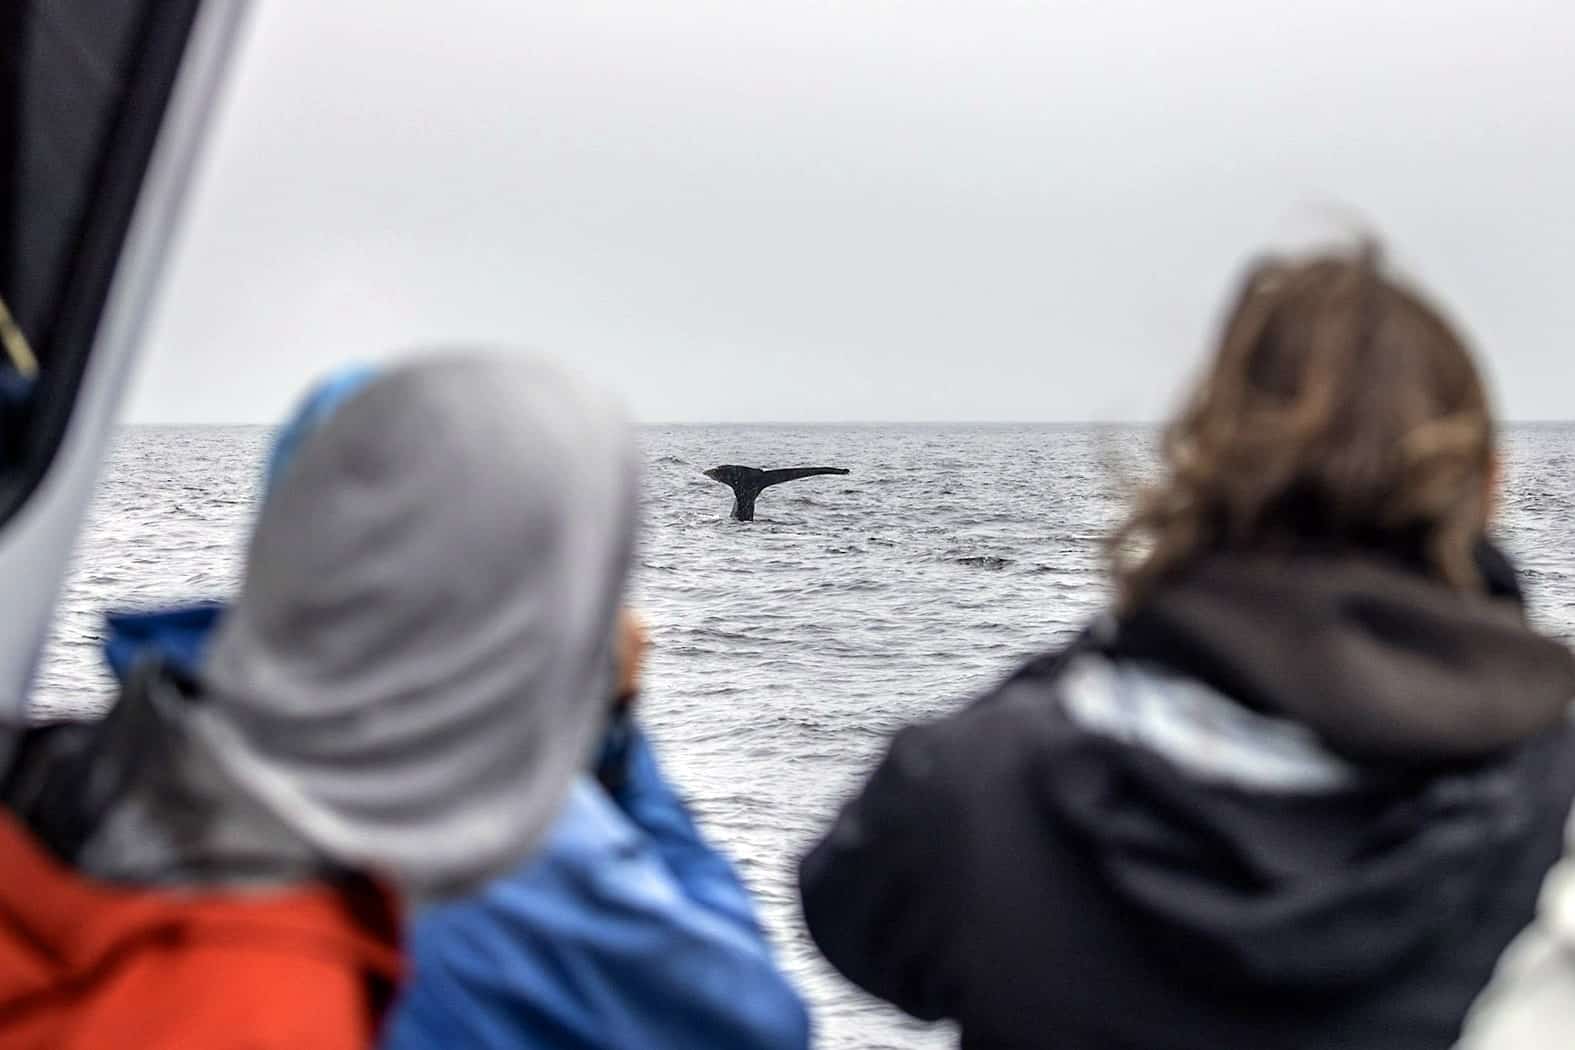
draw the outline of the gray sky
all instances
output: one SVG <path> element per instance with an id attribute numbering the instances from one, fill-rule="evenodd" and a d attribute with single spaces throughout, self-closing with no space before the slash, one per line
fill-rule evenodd
<path id="1" fill-rule="evenodd" d="M 1260 245 L 1309 231 L 1340 232 L 1337 204 L 1369 218 L 1389 239 L 1398 260 L 1456 311 L 1485 355 L 1511 417 L 1574 418 L 1575 244 L 1575 4 L 1516 0 L 1339 0 L 1271 6 L 1252 0 L 901 3 L 849 0 L 574 0 L 260 0 L 130 411 L 136 421 L 263 421 L 278 418 L 306 382 L 332 365 L 435 341 L 479 340 L 547 349 L 618 385 L 644 420 L 1075 419 L 1151 417 L 1166 410 L 1199 354 L 1235 269 Z"/>

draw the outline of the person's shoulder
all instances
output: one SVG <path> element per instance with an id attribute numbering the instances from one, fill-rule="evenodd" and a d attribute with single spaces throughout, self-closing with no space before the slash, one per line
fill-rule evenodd
<path id="1" fill-rule="evenodd" d="M 930 805 L 940 807 L 989 791 L 1000 782 L 1016 783 L 1020 772 L 1042 748 L 1045 734 L 1060 723 L 1058 696 L 1067 660 L 1061 649 L 1025 661 L 1004 678 L 943 717 L 905 727 L 892 738 L 880 776 L 891 789 L 913 796 L 926 796 Z"/>
<path id="2" fill-rule="evenodd" d="M 269 936 L 266 932 L 200 940 L 173 951 L 140 953 L 126 960 L 113 980 L 79 1014 L 78 1032 L 102 1030 L 105 1041 L 94 1045 L 113 1045 L 129 1031 L 159 1032 L 158 1045 L 255 1048 L 273 1050 L 307 1046 L 343 1050 L 367 1046 L 377 1026 L 378 1002 L 394 993 L 392 974 L 378 973 L 379 995 L 369 996 L 369 978 L 375 973 L 352 955 L 306 942 L 294 947 L 286 929 Z"/>
<path id="3" fill-rule="evenodd" d="M 578 866 L 599 861 L 609 854 L 627 850 L 636 846 L 641 838 L 640 832 L 603 788 L 590 775 L 582 775 L 574 781 L 551 828 L 535 858 L 562 865 Z"/>
<path id="4" fill-rule="evenodd" d="M 997 682 L 973 696 L 953 712 L 932 721 L 916 724 L 900 732 L 897 738 L 913 750 L 932 755 L 944 755 L 956 751 L 969 752 L 988 742 L 1015 751 L 1015 745 L 1027 743 L 1032 734 L 1027 731 L 1053 714 L 1067 671 L 1082 649 L 1058 648 L 1025 660 Z"/>
<path id="5" fill-rule="evenodd" d="M 493 923 L 502 913 L 524 915 L 561 908 L 566 901 L 587 895 L 616 868 L 619 859 L 637 855 L 643 848 L 642 834 L 591 777 L 583 775 L 574 781 L 540 845 L 512 871 L 493 880 L 476 894 L 456 900 L 428 905 L 418 916 L 414 931 L 417 943 L 431 939 L 437 932 L 472 923 Z"/>

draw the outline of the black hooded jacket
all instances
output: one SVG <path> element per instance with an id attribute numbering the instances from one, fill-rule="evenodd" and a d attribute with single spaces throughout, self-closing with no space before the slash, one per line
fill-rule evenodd
<path id="1" fill-rule="evenodd" d="M 855 983 L 921 1018 L 958 1021 L 964 1047 L 1093 1050 L 1447 1049 L 1506 944 L 1530 921 L 1542 876 L 1558 856 L 1575 786 L 1575 737 L 1567 713 L 1575 691 L 1575 660 L 1527 627 L 1506 565 L 1494 598 L 1460 595 L 1393 561 L 1326 554 L 1207 560 L 1119 623 L 1092 630 L 1068 650 L 1032 662 L 992 693 L 945 720 L 901 731 L 872 779 L 800 867 L 803 904 L 810 932 L 828 959 Z"/>

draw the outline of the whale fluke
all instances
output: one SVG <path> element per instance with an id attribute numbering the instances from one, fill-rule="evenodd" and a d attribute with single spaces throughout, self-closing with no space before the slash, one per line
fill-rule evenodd
<path id="1" fill-rule="evenodd" d="M 767 487 L 803 478 L 822 475 L 846 475 L 851 472 L 846 468 L 828 467 L 799 467 L 767 470 L 739 465 L 723 465 L 704 471 L 706 476 L 731 488 L 735 496 L 732 518 L 739 521 L 753 521 L 755 502 L 761 491 Z"/>

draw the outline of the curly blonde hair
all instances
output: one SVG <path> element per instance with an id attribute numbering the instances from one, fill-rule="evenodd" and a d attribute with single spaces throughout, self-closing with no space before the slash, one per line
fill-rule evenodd
<path id="1" fill-rule="evenodd" d="M 1249 269 L 1206 372 L 1162 437 L 1162 480 L 1143 491 L 1107 545 L 1120 605 L 1129 608 L 1200 556 L 1214 551 L 1287 548 L 1306 542 L 1363 547 L 1405 547 L 1420 554 L 1433 574 L 1459 589 L 1481 587 L 1473 552 L 1488 523 L 1489 489 L 1496 461 L 1495 426 L 1484 384 L 1466 344 L 1435 307 L 1382 272 L 1377 245 L 1369 242 L 1350 252 L 1261 261 Z"/>

